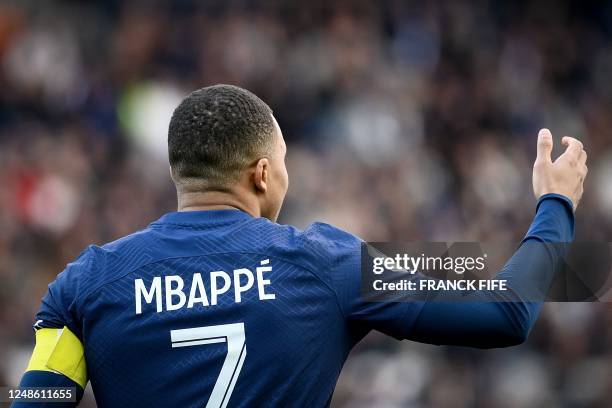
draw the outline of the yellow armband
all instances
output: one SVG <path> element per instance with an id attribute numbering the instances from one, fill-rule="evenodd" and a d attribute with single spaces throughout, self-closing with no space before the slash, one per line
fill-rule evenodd
<path id="1" fill-rule="evenodd" d="M 62 329 L 43 328 L 36 331 L 36 344 L 33 353 L 26 371 L 46 371 L 58 373 L 67 377 L 85 389 L 88 380 L 83 346 L 80 340 L 66 326 Z"/>

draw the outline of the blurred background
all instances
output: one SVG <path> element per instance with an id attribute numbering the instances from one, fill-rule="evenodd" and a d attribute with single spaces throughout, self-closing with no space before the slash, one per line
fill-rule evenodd
<path id="1" fill-rule="evenodd" d="M 89 243 L 104 243 L 146 226 L 165 212 L 175 210 L 175 193 L 168 174 L 166 135 L 170 112 L 189 91 L 218 82 L 237 84 L 255 92 L 272 107 L 287 140 L 291 185 L 280 222 L 304 227 L 314 220 L 327 221 L 372 241 L 477 240 L 519 242 L 535 212 L 530 176 L 538 128 L 550 127 L 559 147 L 561 135 L 581 138 L 588 152 L 590 172 L 578 216 L 577 239 L 611 241 L 612 229 L 612 3 L 571 1 L 230 1 L 109 1 L 105 2 L 2 0 L 0 4 L 0 384 L 16 385 L 27 363 L 33 342 L 32 321 L 47 284 Z M 612 305 L 598 303 L 550 303 L 526 344 L 506 350 L 480 351 L 397 342 L 374 333 L 357 346 L 347 363 L 334 396 L 333 407 L 610 407 L 612 402 Z M 90 394 L 81 406 L 96 406 Z"/>

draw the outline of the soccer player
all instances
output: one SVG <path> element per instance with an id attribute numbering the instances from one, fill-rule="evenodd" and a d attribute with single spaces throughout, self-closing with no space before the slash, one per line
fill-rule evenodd
<path id="1" fill-rule="evenodd" d="M 472 302 L 367 302 L 360 294 L 360 239 L 328 224 L 315 223 L 303 231 L 276 222 L 289 182 L 285 164 L 286 143 L 270 108 L 254 94 L 235 86 L 217 85 L 194 91 L 175 110 L 169 127 L 168 142 L 171 173 L 178 195 L 178 211 L 166 214 L 145 229 L 111 243 L 89 247 L 51 283 L 35 318 L 36 343 L 31 360 L 19 386 L 76 386 L 80 396 L 89 380 L 99 407 L 317 407 L 329 405 L 338 376 L 351 348 L 373 329 L 393 337 L 429 343 L 489 348 L 516 345 L 525 340 L 538 315 L 542 302 L 522 300 L 521 288 L 536 287 L 546 292 L 564 254 L 546 243 L 526 252 L 526 242 L 570 242 L 573 238 L 575 208 L 581 198 L 587 158 L 580 141 L 566 136 L 562 142 L 568 148 L 555 162 L 551 161 L 552 135 L 547 129 L 539 131 L 532 186 L 538 199 L 535 218 L 517 252 L 500 273 L 514 285 L 518 301 L 494 302 L 489 292 L 471 292 Z M 19 402 L 15 407 L 44 406 Z"/>

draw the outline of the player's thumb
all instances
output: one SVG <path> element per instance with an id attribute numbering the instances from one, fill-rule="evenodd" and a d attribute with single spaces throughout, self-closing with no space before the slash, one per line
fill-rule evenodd
<path id="1" fill-rule="evenodd" d="M 553 140 L 552 135 L 549 129 L 544 128 L 539 131 L 537 145 L 537 158 L 536 160 L 548 163 L 552 162 L 551 155 L 553 147 Z"/>

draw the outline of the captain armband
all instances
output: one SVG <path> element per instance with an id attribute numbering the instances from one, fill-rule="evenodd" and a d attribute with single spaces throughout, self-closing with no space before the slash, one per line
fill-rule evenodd
<path id="1" fill-rule="evenodd" d="M 86 365 L 83 345 L 76 335 L 70 331 L 66 326 L 62 329 L 50 328 L 44 328 L 36 330 L 36 344 L 26 372 L 31 371 L 47 371 L 63 375 L 80 385 L 84 389 L 88 381 Z"/>

